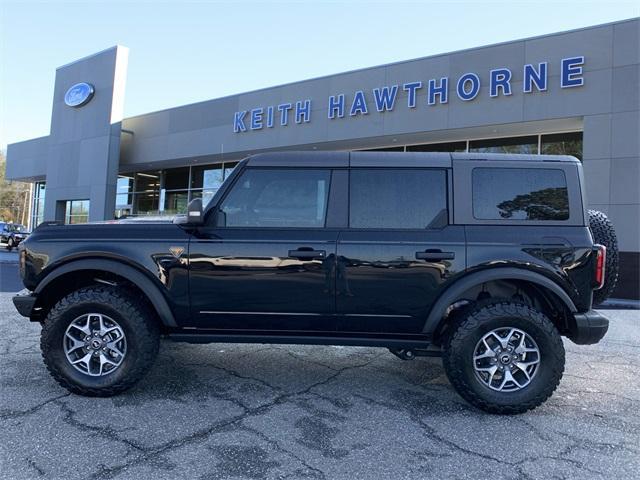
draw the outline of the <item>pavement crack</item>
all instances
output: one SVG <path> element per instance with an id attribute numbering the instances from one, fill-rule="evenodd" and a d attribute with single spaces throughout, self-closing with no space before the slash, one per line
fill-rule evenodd
<path id="1" fill-rule="evenodd" d="M 64 402 L 58 401 L 57 403 L 60 407 L 64 415 L 62 418 L 63 422 L 84 432 L 93 435 L 98 435 L 110 441 L 119 442 L 136 451 L 141 452 L 145 451 L 146 448 L 128 439 L 121 437 L 116 429 L 108 426 L 97 426 L 88 424 L 81 421 L 76 418 L 76 412 L 68 405 Z"/>
<path id="2" fill-rule="evenodd" d="M 30 467 L 34 470 L 35 470 L 39 477 L 40 475 L 41 477 L 46 475 L 46 472 L 31 458 L 26 456 L 25 460 Z"/>
<path id="3" fill-rule="evenodd" d="M 123 464 L 111 467 L 102 467 L 88 477 L 92 480 L 113 478 L 123 471 L 133 466 L 148 462 L 157 457 L 181 447 L 202 442 L 215 432 L 239 423 L 248 418 L 265 414 L 274 407 L 285 403 L 292 398 L 309 393 L 312 389 L 325 384 L 331 381 L 344 372 L 355 369 L 366 367 L 382 355 L 381 354 L 363 363 L 342 368 L 323 380 L 316 382 L 302 390 L 289 393 L 283 393 L 267 404 L 252 408 L 242 407 L 244 412 L 222 422 L 216 422 L 211 426 L 199 430 L 182 438 L 173 440 L 157 447 L 144 449 L 140 448 L 141 454 Z"/>
<path id="4" fill-rule="evenodd" d="M 427 435 L 431 439 L 460 452 L 485 460 L 493 461 L 503 465 L 515 466 L 517 462 L 509 462 L 497 457 L 470 449 L 462 446 L 453 441 L 448 439 L 437 433 L 435 429 L 416 414 L 401 407 L 387 402 L 383 402 L 358 394 L 353 395 L 368 403 L 384 407 L 407 415 L 418 423 Z"/>
<path id="5" fill-rule="evenodd" d="M 321 479 L 326 479 L 325 473 L 321 470 L 308 464 L 305 460 L 301 458 L 296 454 L 280 445 L 278 441 L 271 438 L 264 433 L 258 430 L 247 426 L 243 424 L 241 428 L 254 434 L 262 439 L 268 443 L 278 451 L 287 455 L 301 463 L 304 467 L 310 471 L 319 475 Z"/>
<path id="6" fill-rule="evenodd" d="M 0 420 L 12 419 L 30 415 L 38 411 L 42 408 L 49 404 L 54 403 L 63 398 L 71 395 L 71 393 L 66 393 L 47 400 L 41 403 L 34 406 L 27 410 L 17 411 L 11 411 L 11 410 L 0 412 Z"/>
<path id="7" fill-rule="evenodd" d="M 311 360 L 302 356 L 297 355 L 293 352 L 287 350 L 283 350 L 287 355 L 297 360 L 314 365 L 329 369 L 333 371 L 337 371 L 339 369 L 336 369 L 336 368 L 317 361 Z"/>

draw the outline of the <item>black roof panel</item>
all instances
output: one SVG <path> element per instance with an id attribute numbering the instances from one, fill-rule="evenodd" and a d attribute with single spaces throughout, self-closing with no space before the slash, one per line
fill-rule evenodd
<path id="1" fill-rule="evenodd" d="M 354 167 L 424 167 L 451 168 L 453 161 L 463 161 L 468 160 L 548 162 L 556 162 L 579 163 L 579 160 L 571 156 L 549 155 L 478 153 L 415 152 L 374 152 L 320 151 L 287 151 L 263 153 L 249 156 L 247 160 L 248 166 L 279 167 L 321 167 L 344 168 L 349 166 Z"/>

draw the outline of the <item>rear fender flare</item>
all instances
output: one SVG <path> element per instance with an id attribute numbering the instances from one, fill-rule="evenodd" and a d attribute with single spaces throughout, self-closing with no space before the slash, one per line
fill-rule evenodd
<path id="1" fill-rule="evenodd" d="M 444 317 L 449 306 L 453 303 L 466 291 L 474 287 L 486 282 L 498 280 L 520 280 L 530 282 L 553 292 L 572 313 L 578 312 L 574 303 L 567 293 L 557 284 L 548 278 L 538 273 L 527 270 L 516 268 L 501 268 L 482 271 L 471 274 L 459 280 L 446 290 L 438 299 L 431 310 L 424 325 L 422 332 L 424 334 L 433 334 L 436 330 Z"/>

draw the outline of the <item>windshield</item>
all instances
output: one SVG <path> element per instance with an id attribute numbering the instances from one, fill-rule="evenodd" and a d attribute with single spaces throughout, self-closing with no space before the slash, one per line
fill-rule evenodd
<path id="1" fill-rule="evenodd" d="M 26 227 L 24 225 L 16 224 L 11 224 L 7 226 L 10 232 L 11 231 L 17 233 L 25 232 L 26 231 Z"/>

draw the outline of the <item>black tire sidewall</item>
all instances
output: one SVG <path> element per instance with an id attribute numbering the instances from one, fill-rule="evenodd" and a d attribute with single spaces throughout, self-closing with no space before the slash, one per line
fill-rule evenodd
<path id="1" fill-rule="evenodd" d="M 81 388 L 94 389 L 107 389 L 127 382 L 129 377 L 140 368 L 141 335 L 148 335 L 141 318 L 127 318 L 111 305 L 95 301 L 85 301 L 73 304 L 52 318 L 46 320 L 51 322 L 43 332 L 41 341 L 43 355 L 51 367 L 72 385 L 76 385 Z M 103 376 L 91 376 L 83 373 L 70 364 L 65 354 L 63 344 L 65 332 L 72 321 L 86 313 L 101 313 L 113 319 L 123 330 L 126 340 L 126 351 L 125 358 L 115 371 Z"/>
<path id="2" fill-rule="evenodd" d="M 603 212 L 595 210 L 588 210 L 589 225 L 592 236 L 595 243 L 604 245 L 607 249 L 606 265 L 605 270 L 605 280 L 602 288 L 593 292 L 593 303 L 596 305 L 601 303 L 608 299 L 615 289 L 618 280 L 619 272 L 619 250 L 617 237 L 614 226 L 607 216 Z"/>

